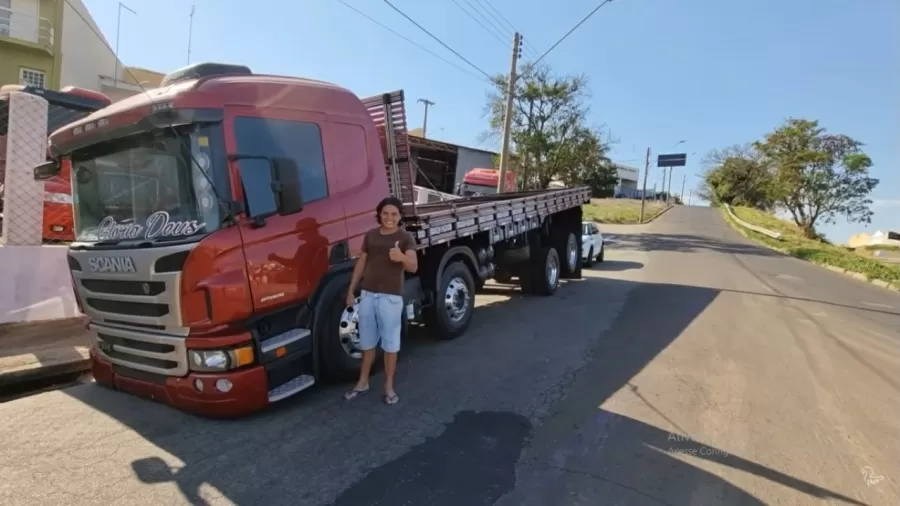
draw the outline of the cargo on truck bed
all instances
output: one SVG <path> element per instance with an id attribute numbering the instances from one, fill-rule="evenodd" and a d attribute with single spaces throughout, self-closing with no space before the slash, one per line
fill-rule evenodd
<path id="1" fill-rule="evenodd" d="M 198 64 L 169 75 L 160 89 L 128 98 L 53 133 L 50 151 L 73 164 L 77 241 L 70 246 L 69 263 L 79 306 L 91 320 L 93 374 L 99 384 L 208 416 L 235 417 L 259 410 L 323 381 L 355 379 L 361 364 L 357 307 L 345 305 L 354 260 L 359 254 L 364 234 L 376 226 L 374 207 L 387 195 L 397 196 L 404 204 L 404 225 L 417 239 L 418 270 L 404 278 L 404 332 L 410 320 L 424 323 L 438 339 L 455 339 L 467 331 L 474 313 L 474 298 L 488 279 L 518 284 L 525 293 L 548 296 L 556 291 L 562 278 L 581 277 L 581 205 L 590 201 L 588 188 L 506 193 L 416 206 L 402 90 L 362 99 L 342 87 L 307 79 L 253 74 L 246 66 Z M 54 163 L 35 167 L 36 179 L 54 175 Z"/>

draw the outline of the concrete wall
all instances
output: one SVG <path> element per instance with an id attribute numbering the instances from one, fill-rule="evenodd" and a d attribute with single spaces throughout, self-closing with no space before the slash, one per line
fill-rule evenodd
<path id="1" fill-rule="evenodd" d="M 493 154 L 488 152 L 459 147 L 456 168 L 454 188 L 458 184 L 462 182 L 466 173 L 472 169 L 477 168 L 489 168 L 493 167 Z"/>
<path id="2" fill-rule="evenodd" d="M 67 246 L 0 246 L 0 279 L 5 287 L 0 292 L 0 323 L 26 322 L 79 316 L 66 260 Z"/>
<path id="3" fill-rule="evenodd" d="M 113 47 L 104 37 L 81 0 L 70 0 L 64 4 L 63 16 L 61 82 L 63 86 L 75 86 L 101 92 L 100 75 L 113 76 L 116 66 L 116 58 L 113 52 L 106 46 Z M 136 19 L 125 19 L 129 13 L 125 12 L 122 19 L 123 36 L 126 32 L 128 23 L 136 23 Z M 120 80 L 124 69 L 120 61 L 119 68 Z M 79 15 L 80 13 L 88 22 L 87 24 Z"/>

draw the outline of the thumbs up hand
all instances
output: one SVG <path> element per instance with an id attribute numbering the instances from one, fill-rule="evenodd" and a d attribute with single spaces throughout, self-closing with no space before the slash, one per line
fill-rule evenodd
<path id="1" fill-rule="evenodd" d="M 405 257 L 404 253 L 400 250 L 399 245 L 399 241 L 396 241 L 393 247 L 389 251 L 389 256 L 392 261 L 399 263 L 403 261 Z"/>

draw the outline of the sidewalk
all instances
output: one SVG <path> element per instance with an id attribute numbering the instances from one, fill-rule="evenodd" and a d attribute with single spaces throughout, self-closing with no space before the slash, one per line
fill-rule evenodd
<path id="1" fill-rule="evenodd" d="M 12 324 L 0 324 L 0 392 L 13 389 L 25 383 L 47 381 L 56 376 L 62 376 L 87 371 L 89 367 L 89 336 L 81 318 L 64 319 Z"/>

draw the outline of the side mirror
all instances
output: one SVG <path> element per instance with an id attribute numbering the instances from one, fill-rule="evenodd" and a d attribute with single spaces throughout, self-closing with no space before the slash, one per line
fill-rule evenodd
<path id="1" fill-rule="evenodd" d="M 278 207 L 279 214 L 285 215 L 300 212 L 304 206 L 302 194 L 302 186 L 300 178 L 300 171 L 295 161 L 287 158 L 274 158 L 271 160 L 272 168 L 272 188 Z"/>
<path id="2" fill-rule="evenodd" d="M 59 161 L 49 161 L 38 165 L 33 170 L 33 176 L 36 181 L 44 181 L 52 178 L 60 174 L 61 170 Z"/>

